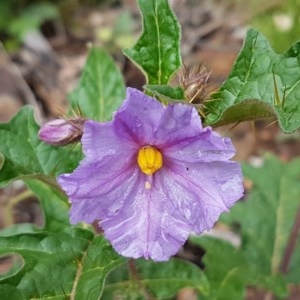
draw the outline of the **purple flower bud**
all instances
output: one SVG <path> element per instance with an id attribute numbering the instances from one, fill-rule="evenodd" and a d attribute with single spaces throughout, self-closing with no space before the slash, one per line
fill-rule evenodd
<path id="1" fill-rule="evenodd" d="M 39 138 L 46 143 L 57 146 L 63 146 L 80 141 L 83 133 L 83 127 L 86 120 L 85 118 L 73 118 L 69 119 L 56 119 L 48 122 L 41 127 L 39 131 Z"/>

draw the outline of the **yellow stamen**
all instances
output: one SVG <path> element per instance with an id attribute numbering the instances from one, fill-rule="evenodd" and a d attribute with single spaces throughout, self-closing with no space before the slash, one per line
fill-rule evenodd
<path id="1" fill-rule="evenodd" d="M 147 175 L 151 175 L 161 168 L 163 164 L 163 160 L 162 155 L 159 150 L 151 146 L 145 146 L 139 150 L 137 160 L 139 166 L 142 172 L 146 174 Z"/>

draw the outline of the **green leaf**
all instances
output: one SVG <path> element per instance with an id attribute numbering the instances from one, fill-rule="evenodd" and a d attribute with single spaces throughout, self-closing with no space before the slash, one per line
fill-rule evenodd
<path id="1" fill-rule="evenodd" d="M 300 203 L 300 188 L 299 184 L 300 172 L 300 159 L 296 159 L 287 164 L 279 161 L 276 157 L 267 155 L 263 167 L 258 168 L 248 165 L 243 165 L 244 176 L 254 184 L 246 200 L 241 201 L 232 208 L 230 213 L 222 215 L 221 222 L 225 223 L 230 226 L 233 231 L 239 229 L 241 240 L 241 246 L 234 246 L 224 241 L 210 237 L 191 237 L 191 241 L 202 246 L 205 250 L 204 262 L 205 266 L 204 270 L 211 286 L 210 293 L 207 299 L 226 300 L 225 296 L 230 295 L 229 299 L 244 299 L 243 295 L 246 287 L 250 285 L 256 287 L 271 290 L 280 298 L 286 297 L 288 283 L 299 283 L 300 279 L 299 269 L 300 257 L 300 235 L 296 236 L 295 244 L 289 264 L 287 272 L 282 274 L 282 264 L 287 246 L 290 241 L 290 234 L 294 225 Z"/>
<path id="2" fill-rule="evenodd" d="M 84 258 L 82 266 L 82 274 L 80 275 L 76 289 L 76 300 L 87 299 L 95 300 L 100 298 L 103 292 L 105 280 L 110 271 L 114 269 L 118 266 L 123 264 L 127 260 L 123 257 L 121 257 L 116 253 L 114 251 L 108 242 L 102 237 L 97 237 L 92 243 L 89 247 Z"/>
<path id="3" fill-rule="evenodd" d="M 79 110 L 85 117 L 99 121 L 106 121 L 110 119 L 112 114 L 121 104 L 125 97 L 125 87 L 122 75 L 120 71 L 110 56 L 103 50 L 96 48 L 91 48 L 78 86 L 70 95 L 71 105 L 72 109 L 76 112 Z"/>
<path id="4" fill-rule="evenodd" d="M 10 236 L 19 234 L 24 233 L 34 233 L 39 232 L 42 230 L 35 225 L 36 224 L 28 223 L 19 223 L 3 228 L 0 232 L 0 236 L 6 237 L 4 236 Z"/>
<path id="5" fill-rule="evenodd" d="M 141 259 L 135 261 L 138 274 L 137 274 L 135 279 L 134 275 L 130 278 L 127 264 L 120 267 L 115 270 L 108 276 L 103 295 L 103 299 L 114 299 L 119 295 L 125 295 L 126 299 L 140 299 L 141 296 L 147 293 L 156 299 L 171 299 L 180 289 L 188 286 L 194 288 L 202 294 L 208 293 L 209 287 L 206 277 L 199 267 L 191 263 L 183 261 L 174 258 L 170 260 L 171 261 L 158 263 Z"/>
<path id="6" fill-rule="evenodd" d="M 252 271 L 260 275 L 258 279 L 251 283 L 272 290 L 278 295 L 285 296 L 285 283 L 299 282 L 300 278 L 299 272 L 294 271 L 298 268 L 294 264 L 300 262 L 300 242 L 300 237 L 296 237 L 296 246 L 293 252 L 287 273 L 282 275 L 282 264 L 285 253 L 290 237 L 290 233 L 293 227 L 298 209 L 300 205 L 300 188 L 299 184 L 300 172 L 300 159 L 296 159 L 287 164 L 279 161 L 278 159 L 272 156 L 267 156 L 263 167 L 259 169 L 246 164 L 243 169 L 245 177 L 253 182 L 253 188 L 248 198 L 245 202 L 241 202 L 234 206 L 230 214 L 223 217 L 223 221 L 234 227 L 237 223 L 241 225 L 240 233 L 243 241 L 241 249 L 246 260 Z"/>
<path id="7" fill-rule="evenodd" d="M 17 254 L 22 257 L 23 263 L 17 270 L 0 279 L 0 299 L 10 299 L 8 295 L 15 295 L 16 299 L 42 299 L 46 298 L 53 299 L 99 299 L 102 293 L 106 275 L 117 266 L 123 263 L 125 259 L 119 256 L 102 236 L 97 237 L 89 230 L 77 227 L 71 227 L 69 221 L 69 206 L 64 195 L 56 188 L 35 179 L 26 179 L 25 182 L 30 189 L 39 199 L 44 212 L 45 225 L 42 229 L 30 224 L 19 224 L 8 230 L 0 233 L 0 255 Z"/>
<path id="8" fill-rule="evenodd" d="M 124 52 L 126 56 L 139 66 L 146 76 L 148 84 L 160 85 L 167 84 L 171 76 L 181 65 L 180 50 L 180 28 L 176 18 L 169 5 L 167 0 L 137 0 L 143 17 L 143 31 L 141 36 L 135 45 L 131 48 L 125 50 Z"/>
<path id="9" fill-rule="evenodd" d="M 0 173 L 0 185 L 7 184 L 10 180 L 26 176 L 32 177 L 39 177 L 40 179 L 52 181 L 43 175 L 55 176 L 61 173 L 72 171 L 78 162 L 80 157 L 80 153 L 67 147 L 63 148 L 59 148 L 48 145 L 39 140 L 38 135 L 39 127 L 34 119 L 33 108 L 29 106 L 26 106 L 21 109 L 17 115 L 13 117 L 9 123 L 4 124 L 0 124 L 0 151 L 5 157 L 4 163 Z"/>
<path id="10" fill-rule="evenodd" d="M 3 154 L 1 152 L 0 154 L 0 170 L 1 170 L 4 163 L 4 161 L 5 159 Z"/>
<path id="11" fill-rule="evenodd" d="M 17 297 L 13 299 L 74 299 L 78 300 L 85 299 L 95 300 L 100 298 L 102 293 L 105 278 L 110 271 L 124 262 L 124 258 L 120 258 L 112 249 L 106 240 L 101 236 L 94 238 L 92 232 L 82 229 L 73 227 L 59 233 L 54 234 L 45 232 L 30 234 L 15 235 L 10 237 L 0 237 L 0 254 L 15 253 L 21 255 L 23 260 L 22 266 L 13 274 L 0 279 L 0 295 L 2 300 L 11 299 L 13 294 Z"/>
<path id="12" fill-rule="evenodd" d="M 278 54 L 274 52 L 266 38 L 254 29 L 249 29 L 243 47 L 235 62 L 231 72 L 228 78 L 217 93 L 212 96 L 212 100 L 217 100 L 206 102 L 207 115 L 206 124 L 216 126 L 237 122 L 272 116 L 277 118 L 281 128 L 285 132 L 292 132 L 300 127 L 300 107 L 299 103 L 300 85 L 300 42 L 296 43 L 285 54 Z"/>
<path id="13" fill-rule="evenodd" d="M 239 203 L 232 209 L 228 221 L 232 224 L 238 222 L 241 226 L 241 233 L 244 241 L 243 250 L 248 260 L 254 262 L 256 267 L 260 273 L 266 276 L 279 274 L 284 252 L 288 242 L 291 230 L 293 227 L 297 211 L 300 204 L 300 187 L 299 183 L 300 173 L 300 159 L 296 159 L 287 164 L 281 162 L 276 158 L 271 156 L 266 159 L 263 167 L 258 169 L 249 165 L 244 165 L 244 176 L 253 181 L 254 187 L 246 202 Z M 299 255 L 300 251 L 295 248 L 294 255 Z M 298 280 L 300 280 L 300 274 L 298 274 Z"/>
<path id="14" fill-rule="evenodd" d="M 244 257 L 240 251 L 228 242 L 205 236 L 200 237 L 196 236 L 191 236 L 190 241 L 195 244 L 199 245 L 205 249 L 205 255 L 203 260 L 204 266 L 205 264 L 204 270 L 210 285 L 210 289 L 209 294 L 203 297 L 203 299 L 215 300 L 240 299 L 244 299 L 245 289 L 245 284 L 251 276 L 245 265 Z"/>
<path id="15" fill-rule="evenodd" d="M 28 180 L 28 179 L 24 181 L 31 191 L 39 198 L 44 214 L 44 225 L 43 230 L 48 231 L 54 232 L 62 230 L 66 227 L 70 226 L 69 217 L 69 212 L 70 206 L 67 200 L 65 195 L 61 191 L 54 188 L 44 183 L 37 180 Z"/>
<path id="16" fill-rule="evenodd" d="M 43 231 L 59 232 L 70 226 L 69 217 L 69 212 L 70 206 L 64 193 L 56 187 L 51 186 L 48 184 L 35 179 L 26 179 L 25 182 L 27 186 L 30 190 L 34 196 L 38 198 L 44 214 L 44 223 L 42 228 L 38 227 L 33 224 L 16 224 L 13 226 L 6 228 L 0 232 L 0 236 L 10 236 L 23 233 L 33 233 Z M 30 194 L 27 195 L 30 197 Z"/>

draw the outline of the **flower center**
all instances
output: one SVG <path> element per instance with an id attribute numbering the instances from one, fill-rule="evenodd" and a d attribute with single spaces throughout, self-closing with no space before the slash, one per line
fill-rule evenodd
<path id="1" fill-rule="evenodd" d="M 151 175 L 161 168 L 163 164 L 163 160 L 161 152 L 155 148 L 151 146 L 145 146 L 139 150 L 137 160 L 139 166 L 142 172 L 146 174 L 147 175 Z"/>

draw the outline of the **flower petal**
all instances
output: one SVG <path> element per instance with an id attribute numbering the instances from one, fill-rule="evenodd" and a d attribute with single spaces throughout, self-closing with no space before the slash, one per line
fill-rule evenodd
<path id="1" fill-rule="evenodd" d="M 120 200 L 124 193 L 126 196 L 130 191 L 134 184 L 139 171 L 136 164 L 136 155 L 133 149 L 134 145 L 123 144 L 115 134 L 113 129 L 110 123 L 102 124 L 91 121 L 87 121 L 85 126 L 82 141 L 84 150 L 86 157 L 81 162 L 74 172 L 70 174 L 65 174 L 58 176 L 58 182 L 69 197 L 72 204 L 70 215 L 72 224 L 82 221 L 90 223 L 112 213 L 121 208 L 123 204 Z"/>
<path id="2" fill-rule="evenodd" d="M 168 105 L 164 110 L 160 120 L 159 126 L 155 134 L 156 143 L 159 143 L 163 147 L 166 145 L 170 146 L 179 142 L 183 139 L 194 137 L 203 131 L 202 127 L 201 120 L 196 109 L 191 106 L 179 103 L 178 104 Z"/>
<path id="3" fill-rule="evenodd" d="M 198 133 L 193 137 L 184 138 L 176 143 L 165 147 L 164 150 L 164 155 L 174 160 L 184 161 L 192 163 L 193 162 L 205 162 L 222 161 L 226 161 L 234 156 L 235 152 L 235 149 L 230 139 L 221 137 L 218 133 L 214 132 L 210 127 L 207 127 L 201 131 L 203 132 Z"/>
<path id="4" fill-rule="evenodd" d="M 141 174 L 140 178 L 132 192 L 124 201 L 124 206 L 118 213 L 101 221 L 100 225 L 104 230 L 106 236 L 111 242 L 114 248 L 123 256 L 136 258 L 141 257 L 150 258 L 156 261 L 163 261 L 168 260 L 170 256 L 175 254 L 186 240 L 190 231 L 190 227 L 181 220 L 174 216 L 170 210 L 169 204 L 169 200 L 164 192 L 162 184 L 154 179 L 151 189 L 145 189 L 145 175 Z"/>
<path id="5" fill-rule="evenodd" d="M 217 220 L 222 212 L 227 211 L 235 202 L 241 198 L 243 194 L 242 175 L 240 165 L 235 162 L 229 161 L 227 162 L 193 163 L 180 162 L 173 163 L 157 174 L 158 179 L 164 187 L 165 194 L 169 200 L 176 209 L 173 214 L 191 226 L 191 231 L 195 231 L 198 234 L 211 228 Z"/>
<path id="6" fill-rule="evenodd" d="M 153 138 L 153 133 L 157 128 L 162 115 L 165 109 L 164 109 L 163 105 L 156 100 L 133 88 L 127 88 L 127 95 L 125 100 L 123 104 L 116 114 L 115 114 L 113 122 L 115 130 L 120 138 L 124 138 L 128 140 L 131 140 L 140 145 L 152 145 L 155 141 Z"/>
<path id="7" fill-rule="evenodd" d="M 71 174 L 63 174 L 58 177 L 58 182 L 69 197 L 72 204 L 70 213 L 71 223 L 75 224 L 82 221 L 85 222 L 90 223 L 107 215 L 113 214 L 118 210 L 122 208 L 123 204 L 122 198 L 129 194 L 134 185 L 140 171 L 129 161 L 121 166 L 120 166 L 119 162 L 121 158 L 118 156 L 114 156 L 109 158 L 101 165 L 98 163 L 88 163 L 87 161 L 83 161 L 77 169 Z"/>
<path id="8" fill-rule="evenodd" d="M 130 161 L 120 166 L 120 157 L 114 156 L 104 162 L 96 163 L 88 163 L 87 161 L 83 161 L 77 169 L 71 174 L 64 174 L 58 177 L 58 182 L 62 187 L 68 196 L 72 204 L 70 213 L 71 223 L 75 224 L 82 221 L 84 222 L 91 223 L 96 220 L 113 214 L 123 207 L 123 203 L 122 198 L 128 195 L 135 184 L 139 171 Z"/>
<path id="9" fill-rule="evenodd" d="M 212 131 L 211 127 L 202 128 L 201 120 L 196 109 L 190 106 L 181 104 L 167 106 L 160 120 L 160 123 L 158 128 L 154 135 L 156 141 L 155 144 L 159 149 L 163 149 L 164 154 L 172 158 L 181 160 L 184 159 L 191 162 L 196 161 L 204 161 L 227 160 L 235 155 L 235 150 L 229 138 L 223 138 L 217 133 Z"/>
<path id="10" fill-rule="evenodd" d="M 86 157 L 89 161 L 99 161 L 106 157 L 109 157 L 115 155 L 124 154 L 124 157 L 126 157 L 127 153 L 131 153 L 133 148 L 137 150 L 137 146 L 129 141 L 125 143 L 121 140 L 115 131 L 113 127 L 111 122 L 105 123 L 100 123 L 93 121 L 86 121 L 84 128 L 84 133 L 81 140 L 83 146 L 83 150 Z"/>

